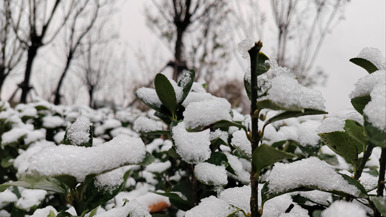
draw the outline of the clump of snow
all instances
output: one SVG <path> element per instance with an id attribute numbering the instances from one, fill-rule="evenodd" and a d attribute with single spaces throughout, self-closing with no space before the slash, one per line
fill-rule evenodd
<path id="1" fill-rule="evenodd" d="M 191 91 L 186 98 L 182 104 L 185 108 L 186 108 L 189 103 L 202 101 L 214 99 L 215 97 L 212 95 L 206 92 L 193 92 Z"/>
<path id="2" fill-rule="evenodd" d="M 113 136 L 114 137 L 120 135 L 118 134 L 123 134 L 128 135 L 134 137 L 139 137 L 138 133 L 137 133 L 129 128 L 123 127 L 120 127 L 116 128 L 110 131 L 111 136 Z"/>
<path id="3" fill-rule="evenodd" d="M 250 211 L 250 198 L 251 190 L 250 186 L 242 186 L 244 187 L 239 187 L 229 188 L 225 190 L 220 193 L 219 198 L 220 199 L 234 206 L 243 210 L 247 213 L 251 212 Z"/>
<path id="4" fill-rule="evenodd" d="M 122 167 L 110 171 L 96 176 L 95 183 L 95 185 L 101 189 L 103 189 L 111 192 L 114 190 L 123 183 L 124 180 L 123 177 L 126 170 Z"/>
<path id="5" fill-rule="evenodd" d="M 12 128 L 10 131 L 3 133 L 2 138 L 2 143 L 5 144 L 9 143 L 16 142 L 22 137 L 27 135 L 29 131 L 28 129 L 24 128 Z"/>
<path id="6" fill-rule="evenodd" d="M 148 133 L 154 131 L 159 131 L 163 130 L 164 126 L 165 125 L 161 122 L 150 119 L 146 117 L 141 116 L 137 118 L 134 123 L 133 129 L 138 132 Z"/>
<path id="7" fill-rule="evenodd" d="M 242 40 L 238 45 L 237 49 L 240 54 L 241 54 L 243 58 L 247 58 L 249 54 L 248 51 L 255 45 L 254 41 L 251 41 L 253 40 L 247 38 L 247 39 Z"/>
<path id="8" fill-rule="evenodd" d="M 18 199 L 16 195 L 9 189 L 5 190 L 4 192 L 0 192 L 0 209 L 1 209 L 6 206 L 10 203 L 16 202 Z"/>
<path id="9" fill-rule="evenodd" d="M 332 198 L 332 194 L 330 193 L 317 190 L 312 190 L 314 191 L 303 191 L 295 193 L 295 194 L 299 194 L 299 195 L 308 199 L 315 203 L 320 204 L 327 206 L 331 204 Z M 309 202 L 308 200 L 307 203 Z M 312 205 L 311 203 L 310 205 Z"/>
<path id="10" fill-rule="evenodd" d="M 212 164 L 204 162 L 196 165 L 194 169 L 194 174 L 197 179 L 202 182 L 208 185 L 213 185 L 218 186 L 225 185 L 228 183 L 227 178 L 227 174 L 226 170 L 224 166 L 219 166 Z"/>
<path id="11" fill-rule="evenodd" d="M 160 173 L 170 168 L 171 166 L 171 162 L 169 161 L 165 161 L 167 162 L 154 162 L 146 167 L 146 171 L 156 173 L 154 172 Z"/>
<path id="12" fill-rule="evenodd" d="M 44 199 L 47 194 L 47 191 L 38 189 L 24 189 L 21 193 L 21 199 L 20 197 L 16 203 L 16 206 L 21 209 L 28 211 L 33 207 L 38 206 Z"/>
<path id="13" fill-rule="evenodd" d="M 159 99 L 157 94 L 155 90 L 156 89 L 151 88 L 147 88 L 144 87 L 140 88 L 136 91 L 136 95 L 147 104 L 153 104 L 157 106 L 157 107 L 161 107 L 162 103 Z"/>
<path id="14" fill-rule="evenodd" d="M 383 56 L 380 50 L 376 48 L 368 47 L 363 49 L 362 49 L 357 57 L 360 58 L 366 59 L 367 60 L 374 64 L 378 69 L 386 69 L 386 60 Z"/>
<path id="15" fill-rule="evenodd" d="M 270 88 L 269 88 L 266 96 L 259 98 L 259 101 L 268 99 L 285 109 L 290 110 L 301 110 L 306 108 L 310 109 L 325 110 L 324 101 L 320 91 L 307 88 L 298 83 L 298 81 L 290 76 L 286 75 L 280 75 L 273 78 L 270 82 Z"/>
<path id="16" fill-rule="evenodd" d="M 384 70 L 379 70 L 369 74 L 362 78 L 358 80 L 358 81 L 355 85 L 355 90 L 351 92 L 349 96 L 350 98 L 351 99 L 362 96 L 370 95 L 371 92 L 378 82 L 379 83 L 384 83 L 386 79 L 385 74 L 386 76 L 386 71 Z"/>
<path id="17" fill-rule="evenodd" d="M 57 211 L 54 207 L 50 206 L 46 206 L 46 207 L 39 209 L 36 210 L 31 217 L 47 217 L 51 211 L 56 215 L 57 215 Z"/>
<path id="18" fill-rule="evenodd" d="M 81 183 L 88 174 L 98 174 L 113 169 L 117 168 L 125 164 L 136 164 L 141 162 L 145 156 L 146 152 L 144 144 L 140 138 L 136 138 L 125 135 L 119 135 L 108 142 L 95 147 L 87 147 L 63 145 L 49 147 L 42 150 L 29 157 L 29 164 L 26 173 L 36 173 L 43 176 L 52 176 L 65 174 L 74 176 Z"/>
<path id="19" fill-rule="evenodd" d="M 264 205 L 264 208 L 262 217 L 283 217 L 288 216 L 304 217 L 308 217 L 308 211 L 300 206 L 293 202 L 291 197 L 288 193 L 283 195 L 279 196 L 267 201 Z M 285 213 L 285 212 L 292 203 L 294 205 L 290 212 L 289 213 Z"/>
<path id="20" fill-rule="evenodd" d="M 172 132 L 176 148 L 176 152 L 181 156 L 183 160 L 189 163 L 199 163 L 209 159 L 211 152 L 209 147 L 210 143 L 209 135 L 210 130 L 208 129 L 204 131 L 198 132 L 188 132 L 186 131 L 184 122 L 180 122 L 177 126 L 173 127 Z"/>
<path id="21" fill-rule="evenodd" d="M 197 102 L 192 102 L 188 104 L 185 111 L 183 112 L 184 120 L 186 127 L 193 129 L 198 127 L 207 126 L 221 120 L 226 120 L 231 121 L 232 119 L 230 112 L 231 106 L 229 102 L 225 99 L 219 98 L 214 98 L 210 100 L 201 101 Z"/>
<path id="22" fill-rule="evenodd" d="M 43 118 L 43 127 L 51 129 L 59 127 L 64 126 L 65 121 L 61 117 L 57 116 L 46 116 L 44 117 Z"/>
<path id="23" fill-rule="evenodd" d="M 336 190 L 341 191 L 347 193 L 351 195 L 357 196 L 361 193 L 355 186 L 351 185 L 340 175 L 334 171 L 334 169 L 325 162 L 322 161 L 315 157 L 310 157 L 312 158 L 305 159 L 291 163 L 286 164 L 280 163 L 276 163 L 273 168 L 267 180 L 269 182 L 268 186 L 270 192 L 276 193 L 285 191 L 290 189 L 294 189 L 303 186 L 315 186 L 321 189 L 329 191 Z"/>
<path id="24" fill-rule="evenodd" d="M 239 149 L 245 154 L 250 157 L 252 156 L 252 152 L 251 143 L 248 139 L 244 130 L 237 130 L 239 131 L 235 131 L 232 135 L 231 144 Z"/>
<path id="25" fill-rule="evenodd" d="M 213 196 L 210 196 L 210 197 L 202 199 L 199 205 L 189 210 L 185 213 L 185 217 L 209 217 L 207 216 L 216 217 L 225 217 L 227 216 L 236 210 L 235 208 L 231 207 L 228 203 Z"/>
<path id="26" fill-rule="evenodd" d="M 317 133 L 317 130 L 320 125 L 320 121 L 311 120 L 301 123 L 298 127 L 298 140 L 301 145 L 305 146 L 307 145 L 314 146 L 318 145 L 320 138 Z"/>
<path id="27" fill-rule="evenodd" d="M 371 95 L 371 100 L 366 106 L 363 111 L 368 120 L 372 125 L 385 132 L 386 132 L 386 80 L 383 80 L 385 81 L 377 83 L 371 92 L 370 97 Z"/>
<path id="28" fill-rule="evenodd" d="M 66 132 L 65 131 L 61 131 L 57 133 L 54 137 L 54 141 L 59 144 L 63 141 L 64 137 Z"/>
<path id="29" fill-rule="evenodd" d="M 340 201 L 335 201 L 334 203 L 322 212 L 321 216 L 324 217 L 366 217 L 366 211 L 358 204 L 352 202 Z"/>
<path id="30" fill-rule="evenodd" d="M 239 158 L 231 154 L 227 153 L 225 153 L 227 157 L 229 165 L 231 166 L 234 171 L 236 175 L 236 176 L 230 173 L 227 174 L 232 177 L 244 184 L 248 184 L 250 181 L 250 175 L 248 170 L 244 168 L 243 169 L 243 165 Z"/>
<path id="31" fill-rule="evenodd" d="M 318 133 L 328 133 L 337 131 L 344 132 L 345 121 L 338 118 L 330 117 L 325 119 L 324 119 L 321 124 L 318 128 Z"/>
<path id="32" fill-rule="evenodd" d="M 212 132 L 210 132 L 210 140 L 212 141 L 216 139 L 220 139 L 224 141 L 225 142 L 227 142 L 228 138 L 228 132 L 220 130 L 221 129 L 216 129 L 216 131 Z"/>
<path id="33" fill-rule="evenodd" d="M 151 217 L 150 213 L 137 201 L 135 200 L 131 200 L 122 207 L 114 208 L 107 211 L 106 212 L 95 215 L 95 217 L 112 217 L 110 216 L 119 217 L 128 217 L 126 216 L 135 217 Z"/>
<path id="34" fill-rule="evenodd" d="M 24 142 L 25 144 L 29 144 L 33 142 L 37 142 L 36 141 L 45 139 L 45 130 L 43 129 L 39 130 L 35 130 L 30 132 L 29 131 L 26 137 L 25 139 L 24 137 Z"/>
<path id="35" fill-rule="evenodd" d="M 69 128 L 67 131 L 67 137 L 73 146 L 74 145 L 80 145 L 86 143 L 90 140 L 90 126 L 92 125 L 90 121 L 87 117 L 83 116 L 81 116 L 76 119 L 76 120 Z"/>

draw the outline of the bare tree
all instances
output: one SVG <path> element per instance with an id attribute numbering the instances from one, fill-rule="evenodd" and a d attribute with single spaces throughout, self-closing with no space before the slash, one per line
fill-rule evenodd
<path id="1" fill-rule="evenodd" d="M 272 10 L 273 23 L 276 30 L 274 34 L 277 42 L 269 40 L 273 37 L 265 40 L 265 44 L 272 43 L 276 43 L 275 50 L 276 55 L 276 60 L 280 66 L 285 66 L 292 69 L 297 75 L 299 82 L 305 85 L 315 85 L 322 74 L 320 70 L 315 73 L 311 73 L 320 49 L 326 36 L 339 21 L 340 16 L 344 7 L 349 0 L 270 0 L 270 6 Z M 234 10 L 236 25 L 241 27 L 243 37 L 251 38 L 251 35 L 254 41 L 262 38 L 256 38 L 256 34 L 249 32 L 252 30 L 258 32 L 257 37 L 262 37 L 264 29 L 262 24 L 266 23 L 266 16 L 257 5 L 261 5 L 263 1 L 257 0 L 243 1 L 247 7 L 255 7 L 254 10 L 247 11 L 240 9 Z M 259 28 L 246 28 L 245 22 L 256 26 Z M 240 1 L 236 1 L 238 5 Z"/>
<path id="2" fill-rule="evenodd" d="M 69 69 L 78 49 L 81 45 L 83 40 L 93 27 L 95 26 L 100 10 L 106 3 L 99 0 L 84 0 L 82 1 L 78 1 L 78 3 L 74 9 L 75 11 L 73 16 L 68 20 L 67 25 L 65 29 L 65 38 L 66 60 L 64 68 L 62 72 L 54 93 L 54 104 L 59 105 L 61 102 L 61 95 L 60 93 L 64 79 Z"/>
<path id="3" fill-rule="evenodd" d="M 13 29 L 18 29 L 20 25 L 12 26 L 11 18 L 13 13 L 12 8 L 13 6 L 11 0 L 3 0 L 0 4 L 0 101 L 1 99 L 1 95 L 2 91 L 1 91 L 5 80 L 9 74 L 13 71 L 15 67 L 21 63 L 23 51 L 21 44 L 17 39 Z M 16 20 L 20 20 L 19 16 Z"/>
<path id="4" fill-rule="evenodd" d="M 225 51 L 227 34 L 217 31 L 221 25 L 225 26 L 225 16 L 227 16 L 228 10 L 226 1 L 218 1 L 212 0 L 208 1 L 202 0 L 164 0 L 160 1 L 152 0 L 154 6 L 157 12 L 151 11 L 148 7 L 147 15 L 148 23 L 153 31 L 161 38 L 173 54 L 174 59 L 170 62 L 173 69 L 173 79 L 177 79 L 179 75 L 186 68 L 196 68 L 199 72 L 203 73 L 205 67 L 209 70 L 216 66 L 223 66 L 220 59 L 224 59 L 227 55 Z"/>

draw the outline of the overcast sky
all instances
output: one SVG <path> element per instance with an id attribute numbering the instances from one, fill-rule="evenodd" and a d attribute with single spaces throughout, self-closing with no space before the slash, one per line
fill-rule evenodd
<path id="1" fill-rule="evenodd" d="M 349 59 L 358 55 L 362 48 L 367 47 L 375 47 L 381 50 L 383 55 L 385 55 L 386 27 L 386 9 L 385 0 L 352 0 L 345 9 L 344 15 L 345 19 L 340 22 L 326 38 L 319 54 L 316 65 L 321 67 L 328 75 L 326 87 L 320 88 L 326 100 L 326 104 L 328 111 L 333 112 L 348 108 L 351 106 L 348 94 L 354 89 L 354 85 L 358 79 L 366 75 L 365 71 L 350 62 Z M 133 47 L 140 46 L 146 49 L 152 49 L 155 43 L 161 42 L 146 28 L 143 15 L 143 1 L 131 1 L 126 3 L 124 8 L 125 14 L 130 15 L 131 18 L 127 19 L 127 15 L 122 17 L 122 23 L 125 27 L 121 30 L 121 36 L 127 39 L 129 44 Z"/>

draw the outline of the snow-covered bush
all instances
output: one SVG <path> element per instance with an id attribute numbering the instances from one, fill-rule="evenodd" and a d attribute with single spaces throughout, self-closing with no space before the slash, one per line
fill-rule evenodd
<path id="1" fill-rule="evenodd" d="M 233 109 L 226 100 L 207 93 L 203 85 L 194 82 L 195 72 L 187 71 L 177 83 L 158 73 L 155 78 L 155 89 L 141 87 L 135 94 L 153 110 L 145 113 L 129 108 L 117 112 L 107 109 L 94 110 L 87 107 L 71 106 L 57 106 L 41 101 L 25 104 L 12 108 L 5 102 L 0 102 L 0 216 L 111 216 L 122 217 L 152 216 L 234 216 L 376 216 L 385 215 L 384 177 L 386 156 L 386 131 L 385 60 L 376 49 L 365 49 L 351 61 L 367 70 L 369 74 L 358 81 L 350 97 L 355 110 L 327 116 L 324 110 L 324 101 L 320 93 L 301 86 L 292 72 L 279 66 L 260 51 L 261 43 L 241 43 L 242 53 L 251 60 L 251 70 L 244 77 L 245 88 L 251 103 L 251 112 L 247 115 L 240 114 L 238 109 Z"/>

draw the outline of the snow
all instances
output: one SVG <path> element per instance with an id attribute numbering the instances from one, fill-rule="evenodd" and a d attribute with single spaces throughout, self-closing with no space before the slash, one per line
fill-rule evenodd
<path id="1" fill-rule="evenodd" d="M 294 195 L 298 194 L 303 197 L 307 198 L 313 202 L 319 204 L 321 204 L 327 206 L 330 204 L 331 204 L 332 199 L 332 195 L 331 193 L 315 190 L 311 191 L 303 191 L 295 193 Z M 312 205 L 314 204 L 309 204 Z"/>
<path id="2" fill-rule="evenodd" d="M 283 192 L 290 189 L 294 189 L 303 186 L 314 186 L 320 189 L 331 191 L 334 190 L 342 191 L 351 195 L 358 196 L 360 192 L 355 186 L 351 185 L 338 174 L 334 170 L 331 166 L 315 157 L 311 157 L 306 159 L 286 164 L 280 163 L 276 163 L 273 168 L 267 180 L 269 182 L 268 186 L 270 192 L 274 193 Z"/>
<path id="3" fill-rule="evenodd" d="M 79 116 L 76 120 L 69 128 L 67 131 L 67 137 L 73 146 L 74 145 L 81 145 L 85 143 L 88 143 L 90 139 L 90 128 L 92 124 L 88 118 L 84 116 Z"/>
<path id="4" fill-rule="evenodd" d="M 368 47 L 363 49 L 362 49 L 357 57 L 360 58 L 366 59 L 367 60 L 374 64 L 378 69 L 385 69 L 386 71 L 386 60 L 383 56 L 380 50 L 376 48 Z"/>
<path id="5" fill-rule="evenodd" d="M 342 132 L 344 132 L 345 121 L 338 118 L 330 117 L 325 119 L 324 119 L 321 124 L 318 128 L 317 132 L 321 134 L 324 133 L 328 133 L 337 131 Z"/>
<path id="6" fill-rule="evenodd" d="M 184 122 L 180 122 L 177 126 L 173 127 L 172 131 L 173 137 L 172 135 L 176 148 L 176 152 L 180 155 L 183 160 L 187 162 L 196 164 L 204 161 L 209 159 L 211 152 L 209 147 L 210 145 L 210 138 L 209 140 L 210 131 L 209 129 L 199 132 L 188 132 L 186 131 Z"/>
<path id="7" fill-rule="evenodd" d="M 228 203 L 213 196 L 210 196 L 210 197 L 202 199 L 198 206 L 195 207 L 189 210 L 185 213 L 185 217 L 209 217 L 207 216 L 214 217 L 226 217 L 237 209 L 231 207 Z"/>
<path id="8" fill-rule="evenodd" d="M 43 117 L 43 127 L 50 129 L 53 129 L 59 127 L 64 126 L 65 121 L 60 117 L 58 116 L 47 116 Z"/>
<path id="9" fill-rule="evenodd" d="M 111 192 L 121 185 L 122 184 L 124 180 L 123 177 L 126 171 L 123 167 L 121 167 L 111 171 L 98 175 L 95 180 L 95 185 L 101 189 L 103 189 Z"/>
<path id="10" fill-rule="evenodd" d="M 331 206 L 324 210 L 321 215 L 323 217 L 366 217 L 366 211 L 358 204 L 352 202 L 340 201 L 335 201 L 335 202 L 331 204 Z"/>
<path id="11" fill-rule="evenodd" d="M 123 127 L 119 127 L 117 128 L 116 128 L 110 131 L 111 136 L 115 137 L 120 134 L 123 134 L 134 137 L 139 137 L 138 133 L 137 133 L 129 128 Z"/>
<path id="12" fill-rule="evenodd" d="M 124 205 L 126 206 L 111 209 L 103 213 L 101 213 L 94 216 L 97 217 L 112 217 L 110 216 L 119 217 L 128 217 L 126 216 L 135 217 L 151 217 L 150 213 L 139 203 L 135 200 L 130 200 L 129 202 Z"/>
<path id="13" fill-rule="evenodd" d="M 12 215 L 10 213 L 5 210 L 0 210 L 0 217 L 9 217 Z"/>
<path id="14" fill-rule="evenodd" d="M 136 95 L 147 104 L 153 104 L 157 106 L 157 107 L 161 107 L 162 103 L 159 99 L 157 94 L 155 90 L 156 89 L 141 87 L 143 88 L 139 88 L 136 92 Z"/>
<path id="15" fill-rule="evenodd" d="M 147 133 L 155 131 L 159 131 L 163 130 L 165 125 L 162 122 L 153 120 L 146 117 L 140 116 L 135 120 L 133 128 L 135 131 L 140 132 Z"/>
<path id="16" fill-rule="evenodd" d="M 0 192 L 0 209 L 1 209 L 6 206 L 10 203 L 16 202 L 18 199 L 16 195 L 9 189 L 5 190 L 4 192 Z"/>
<path id="17" fill-rule="evenodd" d="M 182 87 L 178 86 L 176 82 L 174 80 L 170 79 L 168 79 L 174 90 L 175 91 L 177 103 L 180 103 L 182 100 L 183 91 Z"/>
<path id="18" fill-rule="evenodd" d="M 1 137 L 3 145 L 4 144 L 16 142 L 22 137 L 27 135 L 29 131 L 28 129 L 24 128 L 12 128 L 10 131 L 3 133 L 2 138 Z"/>
<path id="19" fill-rule="evenodd" d="M 188 104 L 183 114 L 184 118 L 184 122 L 187 128 L 193 129 L 204 126 L 207 126 L 221 120 L 226 120 L 231 121 L 232 119 L 230 112 L 231 106 L 229 102 L 225 99 L 219 98 L 212 98 L 214 99 L 196 102 L 192 102 Z"/>
<path id="20" fill-rule="evenodd" d="M 95 147 L 89 147 L 62 145 L 46 148 L 38 152 L 28 158 L 29 165 L 28 166 L 27 173 L 36 173 L 43 176 L 52 176 L 66 174 L 74 176 L 80 182 L 82 182 L 88 174 L 98 174 L 121 166 L 125 164 L 136 164 L 141 162 L 145 156 L 146 152 L 145 147 L 141 139 L 132 137 L 125 135 L 119 135 L 108 142 Z"/>
<path id="21" fill-rule="evenodd" d="M 38 206 L 44 199 L 47 194 L 47 191 L 38 189 L 24 189 L 21 193 L 21 199 L 20 197 L 16 203 L 16 206 L 21 209 L 28 211 L 33 207 Z"/>
<path id="22" fill-rule="evenodd" d="M 241 54 L 243 58 L 247 58 L 249 55 L 248 51 L 255 45 L 254 41 L 251 41 L 253 40 L 247 38 L 247 39 L 242 40 L 238 45 L 237 49 L 240 54 Z"/>
<path id="23" fill-rule="evenodd" d="M 54 214 L 57 215 L 57 212 L 55 208 L 51 206 L 47 206 L 47 207 L 39 209 L 36 210 L 31 217 L 47 217 L 52 210 Z"/>
<path id="24" fill-rule="evenodd" d="M 210 140 L 212 141 L 216 139 L 220 139 L 224 141 L 225 142 L 229 141 L 228 140 L 228 132 L 220 130 L 221 129 L 217 129 L 213 132 L 210 132 Z"/>
<path id="25" fill-rule="evenodd" d="M 363 78 L 359 79 L 355 85 L 355 89 L 351 92 L 349 96 L 350 98 L 351 99 L 362 96 L 370 95 L 371 92 L 378 82 L 379 83 L 384 83 L 386 79 L 385 75 L 386 71 L 384 70 L 379 70 L 367 75 Z"/>
<path id="26" fill-rule="evenodd" d="M 237 130 L 239 131 L 235 131 L 232 135 L 231 144 L 239 149 L 250 158 L 252 156 L 252 152 L 251 143 L 248 139 L 244 130 Z"/>
<path id="27" fill-rule="evenodd" d="M 170 168 L 171 166 L 171 162 L 169 161 L 165 161 L 167 162 L 154 162 L 146 167 L 146 171 L 156 173 L 154 172 L 161 173 L 166 170 Z"/>
<path id="28" fill-rule="evenodd" d="M 28 132 L 27 136 L 24 138 L 24 142 L 25 144 L 29 144 L 33 142 L 37 142 L 36 141 L 45 139 L 45 130 L 43 129 L 41 130 L 35 130 L 31 132 Z"/>
<path id="29" fill-rule="evenodd" d="M 290 76 L 286 75 L 279 75 L 270 80 L 270 86 L 267 96 L 262 97 L 258 99 L 260 101 L 268 99 L 280 106 L 284 109 L 289 110 L 293 110 L 312 109 L 323 110 L 325 109 L 324 102 L 325 101 L 320 91 L 307 88 L 298 83 L 298 81 Z"/>
<path id="30" fill-rule="evenodd" d="M 241 187 L 237 187 L 231 188 L 226 189 L 220 193 L 219 198 L 220 199 L 234 206 L 243 210 L 247 213 L 250 212 L 250 198 L 251 190 L 250 186 L 245 186 Z"/>
<path id="31" fill-rule="evenodd" d="M 229 175 L 244 184 L 248 184 L 250 181 L 250 176 L 249 171 L 243 168 L 243 165 L 239 158 L 229 153 L 225 153 L 227 157 L 228 161 L 228 162 L 234 171 L 236 175 L 236 176 L 228 172 L 228 176 Z"/>
<path id="32" fill-rule="evenodd" d="M 384 132 L 386 132 L 386 80 L 383 80 L 383 82 L 378 82 L 373 89 L 370 94 L 371 98 L 371 100 L 366 106 L 363 111 L 365 116 L 367 117 L 367 119 L 371 124 Z"/>
<path id="33" fill-rule="evenodd" d="M 189 103 L 193 102 L 197 102 L 201 101 L 210 100 L 215 98 L 214 96 L 208 93 L 204 92 L 193 92 L 191 91 L 186 98 L 182 104 L 185 108 L 186 108 Z"/>
<path id="34" fill-rule="evenodd" d="M 308 212 L 307 210 L 301 207 L 292 201 L 292 197 L 288 194 L 284 194 L 274 198 L 268 201 L 264 204 L 264 208 L 262 217 L 292 217 L 309 217 Z M 285 213 L 285 212 L 291 204 L 295 205 L 293 207 L 289 213 Z"/>
<path id="35" fill-rule="evenodd" d="M 228 183 L 227 178 L 227 174 L 226 170 L 224 166 L 219 166 L 209 163 L 204 162 L 196 165 L 194 169 L 194 174 L 197 179 L 205 184 L 218 186 L 225 185 Z"/>
<path id="36" fill-rule="evenodd" d="M 61 131 L 57 133 L 54 137 L 54 141 L 58 144 L 60 144 L 63 140 L 66 132 L 65 131 Z"/>

